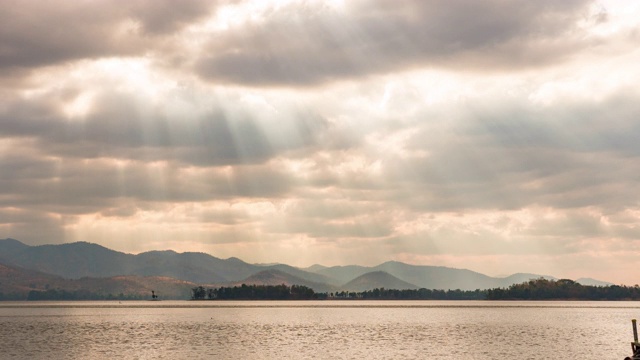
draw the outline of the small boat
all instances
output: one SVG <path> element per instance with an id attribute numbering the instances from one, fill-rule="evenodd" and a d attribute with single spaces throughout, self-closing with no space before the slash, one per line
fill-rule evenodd
<path id="1" fill-rule="evenodd" d="M 157 296 L 159 295 L 156 295 L 154 290 L 152 290 L 152 296 L 151 301 L 160 301 L 159 297 Z"/>

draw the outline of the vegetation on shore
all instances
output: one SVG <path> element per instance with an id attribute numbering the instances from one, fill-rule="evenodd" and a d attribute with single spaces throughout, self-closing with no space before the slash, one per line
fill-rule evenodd
<path id="1" fill-rule="evenodd" d="M 294 285 L 290 286 L 282 285 L 250 285 L 242 284 L 241 286 L 210 288 L 206 289 L 200 285 L 192 289 L 192 300 L 309 300 L 316 299 L 320 300 L 333 299 L 363 299 L 396 300 L 481 300 L 486 298 L 485 292 L 480 290 L 471 291 L 451 290 L 408 289 L 404 290 L 390 289 L 376 289 L 360 292 L 340 291 L 327 293 L 323 292 L 317 293 L 305 286 Z"/>
<path id="2" fill-rule="evenodd" d="M 505 289 L 500 288 L 487 290 L 486 295 L 487 300 L 640 300 L 640 286 L 636 285 L 632 287 L 615 285 L 607 286 L 588 286 L 582 285 L 572 280 L 564 279 L 555 281 L 540 278 L 523 283 L 512 285 Z"/>
<path id="3" fill-rule="evenodd" d="M 455 290 L 408 289 L 404 290 L 378 288 L 360 292 L 343 291 L 326 293 L 317 293 L 305 286 L 267 285 L 246 285 L 205 289 L 201 286 L 192 289 L 192 300 L 281 300 L 344 299 L 383 300 L 640 300 L 640 286 L 636 285 L 632 287 L 615 285 L 609 286 L 587 286 L 568 279 L 557 280 L 549 280 L 541 278 L 523 283 L 512 285 L 507 288 L 498 288 L 486 290 L 475 290 L 471 291 Z"/>
<path id="4" fill-rule="evenodd" d="M 301 300 L 322 299 L 322 293 L 315 293 L 311 288 L 300 285 L 294 285 L 290 286 L 284 285 L 250 285 L 242 284 L 241 286 L 212 288 L 206 289 L 201 286 L 192 288 L 192 300 Z"/>

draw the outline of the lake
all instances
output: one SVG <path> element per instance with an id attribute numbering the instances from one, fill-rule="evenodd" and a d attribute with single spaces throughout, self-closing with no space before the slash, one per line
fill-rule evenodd
<path id="1" fill-rule="evenodd" d="M 231 359 L 546 359 L 612 359 L 621 360 L 630 355 L 630 343 L 632 339 L 631 318 L 640 318 L 640 302 L 516 302 L 460 301 L 254 301 L 212 302 L 208 301 L 106 302 L 0 302 L 0 358 L 21 359 L 190 359 L 210 358 Z"/>

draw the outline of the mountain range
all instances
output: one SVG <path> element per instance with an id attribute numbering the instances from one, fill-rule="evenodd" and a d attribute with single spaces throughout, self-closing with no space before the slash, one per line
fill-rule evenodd
<path id="1" fill-rule="evenodd" d="M 353 265 L 328 267 L 317 265 L 302 269 L 283 264 L 249 264 L 237 258 L 221 259 L 204 253 L 190 252 L 179 253 L 170 250 L 145 252 L 136 255 L 119 252 L 93 243 L 79 242 L 57 245 L 30 246 L 14 239 L 0 239 L 0 263 L 5 271 L 0 271 L 0 292 L 15 289 L 16 281 L 8 281 L 7 277 L 30 279 L 29 289 L 40 289 L 39 285 L 76 287 L 108 281 L 133 283 L 132 287 L 146 291 L 153 287 L 162 288 L 173 296 L 179 297 L 192 286 L 200 285 L 215 286 L 231 286 L 243 283 L 273 285 L 279 284 L 308 286 L 318 292 L 328 292 L 341 290 L 362 291 L 376 288 L 399 289 L 415 289 L 419 288 L 472 290 L 505 287 L 537 278 L 556 279 L 551 276 L 521 273 L 505 277 L 492 277 L 470 270 L 436 266 L 420 266 L 391 261 L 371 267 Z M 590 279 L 577 279 L 581 284 L 603 286 L 611 283 Z M 110 290 L 119 291 L 128 287 L 109 285 Z"/>
<path id="2" fill-rule="evenodd" d="M 33 290 L 39 291 L 58 290 L 63 290 L 67 292 L 78 292 L 105 297 L 107 296 L 140 299 L 148 298 L 152 291 L 162 294 L 165 299 L 185 299 L 190 296 L 191 290 L 196 284 L 189 282 L 166 277 L 151 276 L 143 277 L 133 275 L 102 278 L 95 278 L 85 277 L 78 279 L 68 279 L 55 275 L 9 265 L 0 264 L 0 300 L 20 300 L 26 299 L 29 292 Z"/>

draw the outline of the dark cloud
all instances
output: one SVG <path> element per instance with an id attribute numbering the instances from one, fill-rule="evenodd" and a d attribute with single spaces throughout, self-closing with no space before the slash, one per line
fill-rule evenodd
<path id="1" fill-rule="evenodd" d="M 80 119 L 69 119 L 56 101 L 56 93 L 35 101 L 16 98 L 5 103 L 4 110 L 0 109 L 0 135 L 4 137 L 18 137 L 35 139 L 44 152 L 67 157 L 89 158 L 104 157 L 151 161 L 170 161 L 203 166 L 262 163 L 285 152 L 303 149 L 318 143 L 328 126 L 325 120 L 315 112 L 296 108 L 283 109 L 279 118 L 265 118 L 264 114 L 247 112 L 238 104 L 223 104 L 224 99 L 212 100 L 211 109 L 177 118 L 163 110 L 156 108 L 128 93 L 105 93 L 96 97 L 94 106 L 89 114 Z"/>
<path id="2" fill-rule="evenodd" d="M 346 6 L 346 13 L 324 7 L 315 8 L 305 4 L 295 4 L 269 13 L 263 22 L 245 24 L 240 28 L 213 35 L 208 48 L 197 63 L 197 70 L 203 77 L 215 82 L 221 81 L 257 85 L 316 84 L 338 79 L 392 71 L 403 68 L 425 65 L 487 70 L 491 67 L 532 66 L 554 62 L 569 55 L 581 46 L 580 36 L 570 36 L 590 1 L 585 0 L 557 1 L 478 1 L 460 0 L 443 2 L 418 0 L 405 1 L 372 0 L 349 2 Z"/>
<path id="3" fill-rule="evenodd" d="M 140 0 L 129 2 L 124 6 L 128 11 L 128 15 L 141 23 L 144 32 L 150 34 L 163 34 L 172 32 L 189 23 L 209 15 L 220 1 L 202 0 L 190 0 L 177 3 L 171 0 Z"/>
<path id="4" fill-rule="evenodd" d="M 136 55 L 143 55 L 148 51 L 152 50 L 161 36 L 176 30 L 188 23 L 211 13 L 215 7 L 215 2 L 200 0 L 181 1 L 179 5 L 172 1 L 135 0 L 123 2 L 99 1 L 67 1 L 45 2 L 34 0 L 3 2 L 0 8 L 0 69 L 11 68 L 18 72 L 20 68 L 30 68 L 57 64 L 62 62 L 88 58 Z"/>
<path id="5" fill-rule="evenodd" d="M 243 198 L 280 198 L 290 192 L 296 183 L 295 177 L 291 174 L 267 165 L 239 166 L 228 169 L 211 168 L 197 169 L 180 167 L 173 164 L 148 164 L 132 161 L 127 164 L 119 164 L 111 159 L 70 159 L 62 160 L 19 157 L 15 160 L 4 156 L 0 161 L 0 166 L 3 170 L 0 180 L 0 208 L 5 207 L 29 208 L 47 212 L 66 214 L 88 214 L 107 209 L 127 207 L 134 203 L 157 203 L 202 202 L 217 200 L 229 200 Z"/>

